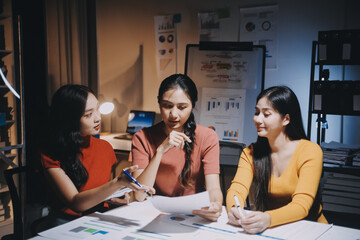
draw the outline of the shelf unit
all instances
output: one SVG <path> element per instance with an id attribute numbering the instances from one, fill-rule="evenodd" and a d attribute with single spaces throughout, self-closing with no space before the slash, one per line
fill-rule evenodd
<path id="1" fill-rule="evenodd" d="M 327 115 L 350 116 L 360 116 L 360 58 L 342 60 L 334 59 L 321 59 L 324 54 L 320 52 L 325 50 L 321 50 L 323 43 L 318 41 L 313 41 L 312 48 L 311 68 L 310 89 L 308 123 L 307 133 L 309 140 L 311 136 L 311 129 L 313 124 L 312 119 L 315 114 L 317 117 L 316 123 L 317 127 L 316 136 L 316 141 L 319 145 L 325 141 L 325 137 L 327 126 Z M 355 175 L 360 175 L 360 167 L 352 166 L 351 162 L 344 165 L 330 164 L 324 164 L 324 170 L 332 172 L 347 173 Z M 329 76 L 334 71 L 341 72 L 334 75 L 344 78 L 341 80 L 329 80 Z M 344 74 L 349 67 L 356 74 Z M 354 77 L 352 80 L 344 79 L 347 75 Z M 359 129 L 356 130 L 360 133 Z"/>
<path id="2" fill-rule="evenodd" d="M 319 31 L 319 41 L 313 41 L 312 46 L 310 89 L 308 121 L 307 135 L 311 140 L 311 128 L 314 123 L 311 119 L 316 115 L 316 142 L 320 145 L 325 142 L 325 137 L 327 126 L 327 119 L 332 115 L 340 116 L 340 123 L 343 129 L 340 131 L 340 135 L 346 126 L 343 121 L 345 117 L 352 116 L 351 118 L 360 118 L 360 44 L 352 39 L 347 39 L 337 38 L 338 36 L 349 32 L 343 31 L 333 31 L 325 32 L 322 34 L 332 35 L 330 41 L 322 41 Z M 323 174 L 320 186 L 324 214 L 328 221 L 340 225 L 346 224 L 340 221 L 342 219 L 348 219 L 350 223 L 359 218 L 360 205 L 353 197 L 354 191 L 358 191 L 359 189 L 356 183 L 360 181 L 360 167 L 352 165 L 352 161 L 345 161 L 338 164 L 334 164 L 324 161 L 323 168 Z M 360 133 L 360 129 L 353 129 L 351 130 Z M 356 33 L 360 34 L 359 29 Z M 342 141 L 343 136 L 339 137 Z M 354 226 L 347 223 L 350 227 Z M 330 78 L 330 75 L 336 76 Z"/>
<path id="3" fill-rule="evenodd" d="M 20 26 L 20 18 L 12 15 L 13 11 L 12 0 L 2 0 L 0 3 L 0 66 L 3 73 L 11 87 L 20 95 L 20 99 L 15 96 L 6 85 L 2 77 L 0 75 L 0 174 L 0 236 L 7 233 L 8 229 L 12 230 L 11 224 L 13 220 L 10 194 L 4 178 L 3 171 L 7 169 L 25 165 L 24 122 L 24 103 L 23 84 L 21 79 L 20 58 Z M 15 179 L 21 197 L 23 191 L 22 190 L 23 185 L 19 179 Z"/>

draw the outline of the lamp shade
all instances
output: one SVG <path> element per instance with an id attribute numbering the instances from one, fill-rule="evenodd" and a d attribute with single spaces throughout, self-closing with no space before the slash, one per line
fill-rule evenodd
<path id="1" fill-rule="evenodd" d="M 100 113 L 104 115 L 109 114 L 114 110 L 114 104 L 111 102 L 105 102 L 101 104 L 99 108 Z"/>

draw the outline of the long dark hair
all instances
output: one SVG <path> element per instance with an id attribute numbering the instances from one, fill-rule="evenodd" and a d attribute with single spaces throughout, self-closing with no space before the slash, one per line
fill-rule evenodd
<path id="1" fill-rule="evenodd" d="M 195 104 L 198 99 L 198 94 L 197 89 L 195 84 L 188 76 L 181 74 L 175 74 L 170 76 L 163 80 L 160 86 L 158 94 L 158 102 L 160 103 L 165 92 L 171 89 L 180 88 L 187 94 L 192 104 L 192 108 L 194 108 Z M 192 187 L 190 182 L 191 170 L 191 163 L 192 161 L 190 157 L 193 149 L 194 148 L 196 124 L 193 112 L 192 111 L 184 126 L 184 133 L 191 139 L 191 143 L 185 142 L 184 151 L 185 149 L 185 164 L 183 169 L 179 176 L 179 181 L 183 187 L 187 188 Z"/>
<path id="2" fill-rule="evenodd" d="M 80 120 L 85 111 L 86 104 L 89 93 L 95 94 L 88 87 L 80 85 L 74 85 L 71 84 L 63 86 L 57 90 L 52 99 L 49 116 L 48 127 L 45 146 L 44 153 L 53 159 L 60 161 L 61 167 L 73 182 L 77 189 L 80 189 L 87 181 L 88 177 L 88 173 L 79 158 L 81 154 L 81 148 L 85 146 L 88 142 L 84 141 L 84 137 L 80 134 Z"/>
<path id="3" fill-rule="evenodd" d="M 302 122 L 300 106 L 297 97 L 291 89 L 285 86 L 275 86 L 264 90 L 257 96 L 257 102 L 265 96 L 271 105 L 283 118 L 288 113 L 290 120 L 289 124 L 285 128 L 285 133 L 289 139 L 293 140 L 306 139 L 306 136 Z M 253 179 L 254 200 L 256 210 L 261 211 L 267 210 L 269 181 L 271 176 L 271 157 L 270 159 L 271 149 L 267 138 L 263 137 L 258 137 L 257 142 L 253 144 L 254 180 Z"/>

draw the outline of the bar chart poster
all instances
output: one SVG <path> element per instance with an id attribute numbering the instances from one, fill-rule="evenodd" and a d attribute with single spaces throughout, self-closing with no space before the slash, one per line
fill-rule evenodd
<path id="1" fill-rule="evenodd" d="M 246 94 L 245 89 L 235 89 L 213 88 L 202 88 L 201 100 L 200 123 L 202 125 L 214 129 L 221 141 L 230 141 L 243 142 L 244 115 Z"/>

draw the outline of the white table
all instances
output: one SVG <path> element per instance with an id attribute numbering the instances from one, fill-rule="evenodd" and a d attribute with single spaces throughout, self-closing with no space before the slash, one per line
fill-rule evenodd
<path id="1" fill-rule="evenodd" d="M 102 214 L 98 213 L 82 217 L 63 225 L 50 229 L 39 234 L 39 237 L 34 239 L 122 239 L 128 240 L 137 238 L 154 240 L 159 239 L 204 239 L 208 240 L 223 239 L 231 240 L 234 239 L 262 239 L 266 240 L 301 239 L 314 239 L 327 240 L 344 239 L 355 240 L 360 239 L 360 230 L 307 221 L 304 220 L 274 228 L 257 235 L 250 235 L 241 232 L 241 228 L 236 228 L 226 224 L 227 220 L 227 216 L 225 210 L 217 223 L 208 222 L 198 217 L 188 217 L 180 215 L 170 215 L 164 214 L 154 208 L 149 200 L 144 202 L 134 202 L 127 206 L 123 206 L 112 210 Z M 197 218 L 201 220 L 192 221 Z"/>
<path id="2" fill-rule="evenodd" d="M 123 151 L 130 152 L 131 150 L 131 140 L 123 139 L 117 139 L 113 137 L 120 135 L 122 133 L 110 133 L 112 134 L 104 135 L 100 135 L 100 139 L 106 140 L 106 141 L 110 143 L 115 151 L 120 150 L 118 151 Z"/>

